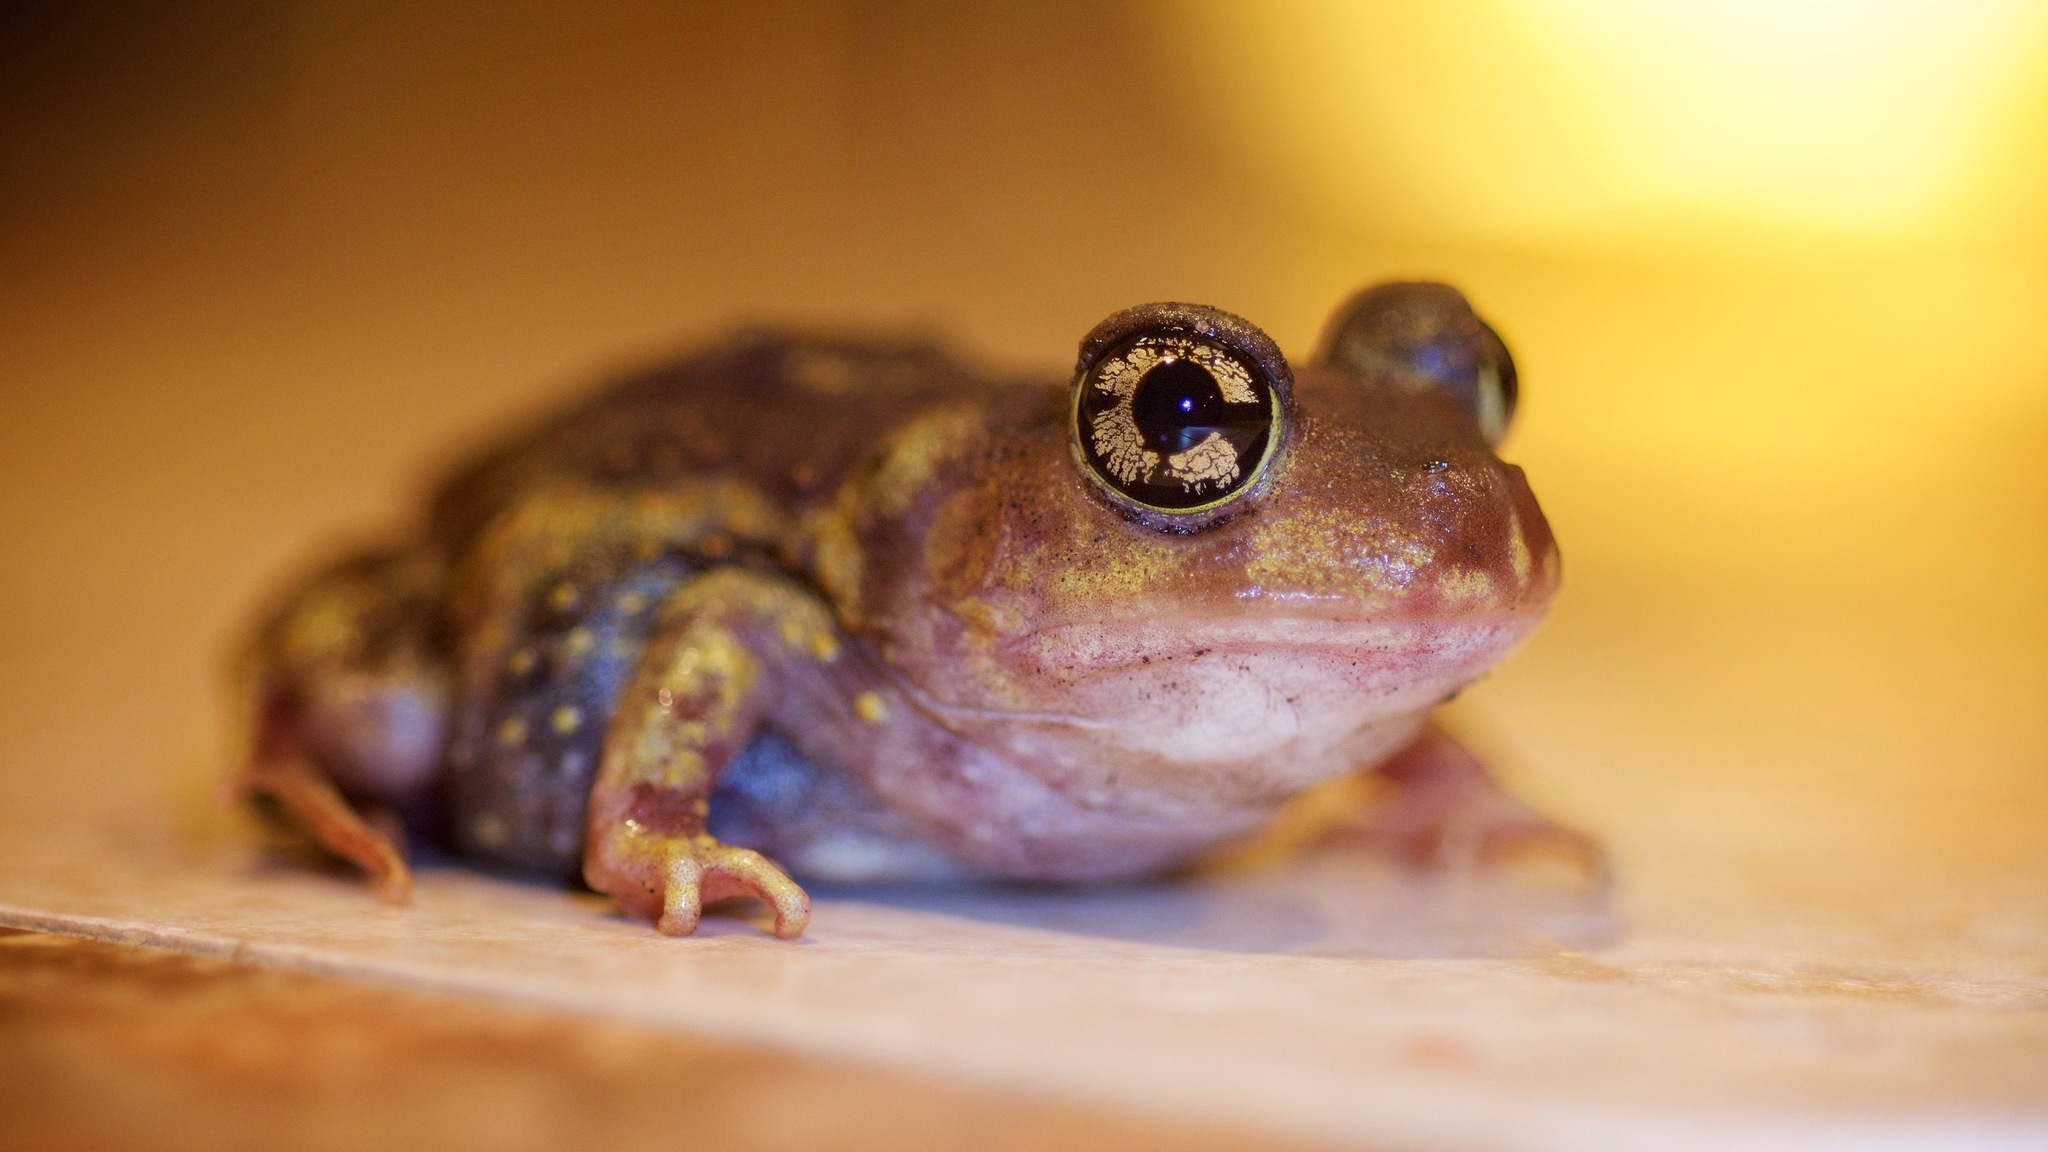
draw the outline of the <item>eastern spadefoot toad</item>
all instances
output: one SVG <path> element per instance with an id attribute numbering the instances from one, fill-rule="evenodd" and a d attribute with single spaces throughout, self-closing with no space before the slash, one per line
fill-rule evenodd
<path id="1" fill-rule="evenodd" d="M 1493 453 L 1515 410 L 1516 375 L 1505 346 L 1452 288 L 1395 282 L 1364 291 L 1338 310 L 1314 359 L 1297 367 L 1251 323 L 1210 307 L 1162 303 L 1119 311 L 1086 335 L 1068 384 L 989 379 L 928 346 L 755 331 L 623 381 L 468 463 L 436 492 L 423 524 L 396 548 L 352 556 L 298 588 L 259 631 L 243 665 L 248 734 L 238 779 L 403 898 L 410 876 L 378 810 L 431 808 L 453 848 L 490 865 L 583 880 L 671 935 L 692 932 L 704 902 L 752 894 L 772 904 L 778 935 L 802 931 L 810 903 L 793 878 L 860 880 L 990 877 L 1079 882 L 1156 873 L 1256 828 L 1290 797 L 1337 774 L 1378 771 L 1397 786 L 1381 825 L 1411 857 L 1443 852 L 1454 824 L 1467 851 L 1531 837 L 1586 842 L 1508 798 L 1429 717 L 1433 708 L 1502 659 L 1538 624 L 1559 582 L 1556 546 L 1521 471 Z"/>

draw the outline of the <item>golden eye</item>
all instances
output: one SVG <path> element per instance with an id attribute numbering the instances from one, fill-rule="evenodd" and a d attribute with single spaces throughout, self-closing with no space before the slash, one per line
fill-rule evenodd
<path id="1" fill-rule="evenodd" d="M 1380 377 L 1412 390 L 1441 392 L 1464 410 L 1489 444 L 1498 445 L 1513 419 L 1519 385 L 1515 365 L 1503 341 L 1472 309 L 1459 291 L 1439 282 L 1388 282 L 1362 290 L 1339 308 L 1329 326 L 1319 360 L 1364 375 Z"/>
<path id="2" fill-rule="evenodd" d="M 1284 361 L 1265 334 L 1230 314 L 1190 305 L 1150 305 L 1113 316 L 1085 340 L 1075 388 L 1074 437 L 1076 452 L 1088 473 L 1120 502 L 1163 520 L 1160 525 L 1182 531 L 1201 526 L 1195 521 L 1250 492 L 1266 471 L 1282 439 L 1288 378 Z"/>

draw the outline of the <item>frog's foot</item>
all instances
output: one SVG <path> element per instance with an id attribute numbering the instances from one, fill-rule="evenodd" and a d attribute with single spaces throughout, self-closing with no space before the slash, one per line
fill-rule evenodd
<path id="1" fill-rule="evenodd" d="M 612 895 L 630 914 L 653 921 L 662 934 L 688 936 L 696 929 L 705 905 L 739 897 L 756 896 L 774 908 L 774 936 L 791 939 L 803 933 L 810 916 L 810 900 L 804 890 L 764 856 L 752 850 L 727 845 L 706 834 L 659 835 L 622 824 L 606 838 L 602 851 L 590 853 L 584 876 L 593 889 Z"/>
<path id="2" fill-rule="evenodd" d="M 375 828 L 356 811 L 323 772 L 302 756 L 288 753 L 263 757 L 249 766 L 231 786 L 240 795 L 264 795 L 275 801 L 294 824 L 308 832 L 322 847 L 360 867 L 371 877 L 384 901 L 398 905 L 409 901 L 413 883 L 409 868 L 392 835 Z"/>
<path id="3" fill-rule="evenodd" d="M 1369 845 L 1412 869 L 1461 873 L 1521 862 L 1559 862 L 1569 867 L 1587 888 L 1604 888 L 1611 877 L 1606 851 L 1590 836 L 1558 823 L 1503 790 L 1476 756 L 1432 723 L 1417 739 L 1376 772 L 1387 787 L 1378 802 L 1332 829 L 1332 840 Z"/>

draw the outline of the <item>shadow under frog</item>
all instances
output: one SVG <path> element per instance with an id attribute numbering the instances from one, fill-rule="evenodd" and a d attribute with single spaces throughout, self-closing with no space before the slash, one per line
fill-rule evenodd
<path id="1" fill-rule="evenodd" d="M 1423 876 L 1396 872 L 1355 852 L 1307 855 L 1293 868 L 1240 875 L 1175 877 L 1086 888 L 989 884 L 958 886 L 813 886 L 819 895 L 1037 930 L 1204 951 L 1351 958 L 1459 959 L 1519 957 L 1550 950 L 1592 951 L 1613 943 L 1619 931 L 1607 892 L 1526 886 L 1496 875 Z"/>
<path id="2" fill-rule="evenodd" d="M 294 590 L 258 630 L 240 667 L 238 781 L 404 900 L 411 872 L 379 812 L 435 807 L 454 851 L 491 868 L 581 880 L 671 935 L 693 932 L 704 904 L 751 895 L 768 902 L 778 935 L 796 935 L 810 916 L 805 883 L 933 909 L 1195 946 L 1379 953 L 1493 950 L 1462 927 L 1474 909 L 1549 915 L 1488 879 L 1489 864 L 1531 849 L 1570 861 L 1595 893 L 1606 881 L 1598 847 L 1502 792 L 1475 757 L 1429 719 L 1434 707 L 1506 656 L 1539 622 L 1558 586 L 1558 552 L 1522 473 L 1493 454 L 1513 415 L 1518 379 L 1500 339 L 1447 286 L 1403 282 L 1366 290 L 1339 310 L 1317 356 L 1297 369 L 1249 322 L 1208 307 L 1166 303 L 1120 311 L 1087 334 L 1068 386 L 987 378 L 929 347 L 754 332 L 619 384 L 471 460 L 438 490 L 423 524 L 395 547 L 350 556 Z M 1301 793 L 1342 779 L 1375 781 L 1380 798 L 1337 821 L 1350 851 L 1310 853 L 1280 872 L 1218 870 L 1142 890 L 1115 886 L 1175 871 L 1258 830 Z M 1098 890 L 988 889 L 992 881 L 1104 886 Z"/>

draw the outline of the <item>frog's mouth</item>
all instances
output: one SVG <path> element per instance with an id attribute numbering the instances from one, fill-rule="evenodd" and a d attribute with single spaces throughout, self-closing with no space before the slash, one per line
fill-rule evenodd
<path id="1" fill-rule="evenodd" d="M 964 678 L 922 687 L 919 695 L 950 718 L 1086 729 L 1122 744 L 1181 762 L 1268 756 L 1305 741 L 1319 747 L 1358 731 L 1419 716 L 1504 658 L 1538 623 L 1535 614 L 1501 613 L 1448 619 L 1372 621 L 1286 616 L 1073 622 L 1009 638 L 996 645 L 993 682 Z"/>
<path id="2" fill-rule="evenodd" d="M 1335 618 L 1273 615 L 1075 622 L 1044 628 L 999 644 L 1005 662 L 1053 680 L 1081 680 L 1128 675 L 1146 668 L 1172 669 L 1203 661 L 1255 658 L 1288 660 L 1336 669 L 1363 688 L 1377 686 L 1376 692 L 1449 691 L 1470 680 L 1505 656 L 1533 630 L 1540 617 L 1528 613 L 1503 612 L 1433 620 Z"/>

